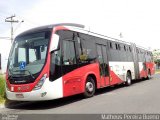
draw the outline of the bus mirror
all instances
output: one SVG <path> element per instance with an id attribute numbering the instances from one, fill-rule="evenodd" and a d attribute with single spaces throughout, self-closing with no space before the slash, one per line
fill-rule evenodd
<path id="1" fill-rule="evenodd" d="M 55 34 L 53 34 L 51 39 L 50 52 L 54 51 L 54 50 L 58 49 L 59 39 L 59 35 Z"/>

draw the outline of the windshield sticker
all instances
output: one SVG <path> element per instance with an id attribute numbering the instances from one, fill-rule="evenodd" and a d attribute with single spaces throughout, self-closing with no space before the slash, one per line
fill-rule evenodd
<path id="1" fill-rule="evenodd" d="M 21 62 L 20 62 L 19 66 L 20 70 L 25 70 L 26 64 L 27 63 L 23 61 Z"/>

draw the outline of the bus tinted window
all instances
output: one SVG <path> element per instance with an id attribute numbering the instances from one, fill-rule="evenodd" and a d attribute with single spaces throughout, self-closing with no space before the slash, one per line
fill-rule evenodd
<path id="1" fill-rule="evenodd" d="M 79 37 L 80 41 L 78 44 L 79 52 L 80 57 L 78 58 L 80 58 L 80 62 L 84 62 L 82 63 L 87 62 L 89 62 L 95 59 L 96 57 L 95 41 L 95 38 L 92 36 L 86 35 L 81 33 L 80 35 L 79 33 Z"/>
<path id="2" fill-rule="evenodd" d="M 76 59 L 74 46 L 74 42 L 72 41 L 68 41 L 64 40 L 63 43 L 63 64 L 65 65 L 69 65 L 76 64 Z"/>
<path id="3" fill-rule="evenodd" d="M 61 30 L 56 33 L 60 36 L 61 46 L 60 48 L 61 50 L 62 67 L 62 71 L 63 75 L 64 75 L 70 72 L 78 67 L 77 62 L 76 52 L 75 47 L 75 39 L 74 32 L 67 30 Z"/>

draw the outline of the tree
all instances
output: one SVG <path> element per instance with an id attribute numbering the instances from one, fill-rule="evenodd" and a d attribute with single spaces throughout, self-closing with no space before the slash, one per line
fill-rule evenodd
<path id="1" fill-rule="evenodd" d="M 157 49 L 153 50 L 152 54 L 153 52 L 153 55 L 154 61 L 158 67 L 159 69 L 160 67 L 160 49 Z"/>

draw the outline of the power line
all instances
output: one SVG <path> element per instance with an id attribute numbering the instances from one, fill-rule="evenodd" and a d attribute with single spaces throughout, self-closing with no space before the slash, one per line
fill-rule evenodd
<path id="1" fill-rule="evenodd" d="M 11 38 L 9 37 L 0 37 L 0 39 L 7 40 L 11 40 Z"/>
<path id="2" fill-rule="evenodd" d="M 24 21 L 23 19 L 16 27 L 13 32 L 15 33 L 18 28 L 19 26 L 20 28 L 21 23 L 25 22 Z"/>
<path id="3" fill-rule="evenodd" d="M 10 37 L 0 37 L 0 39 L 5 39 Z"/>

